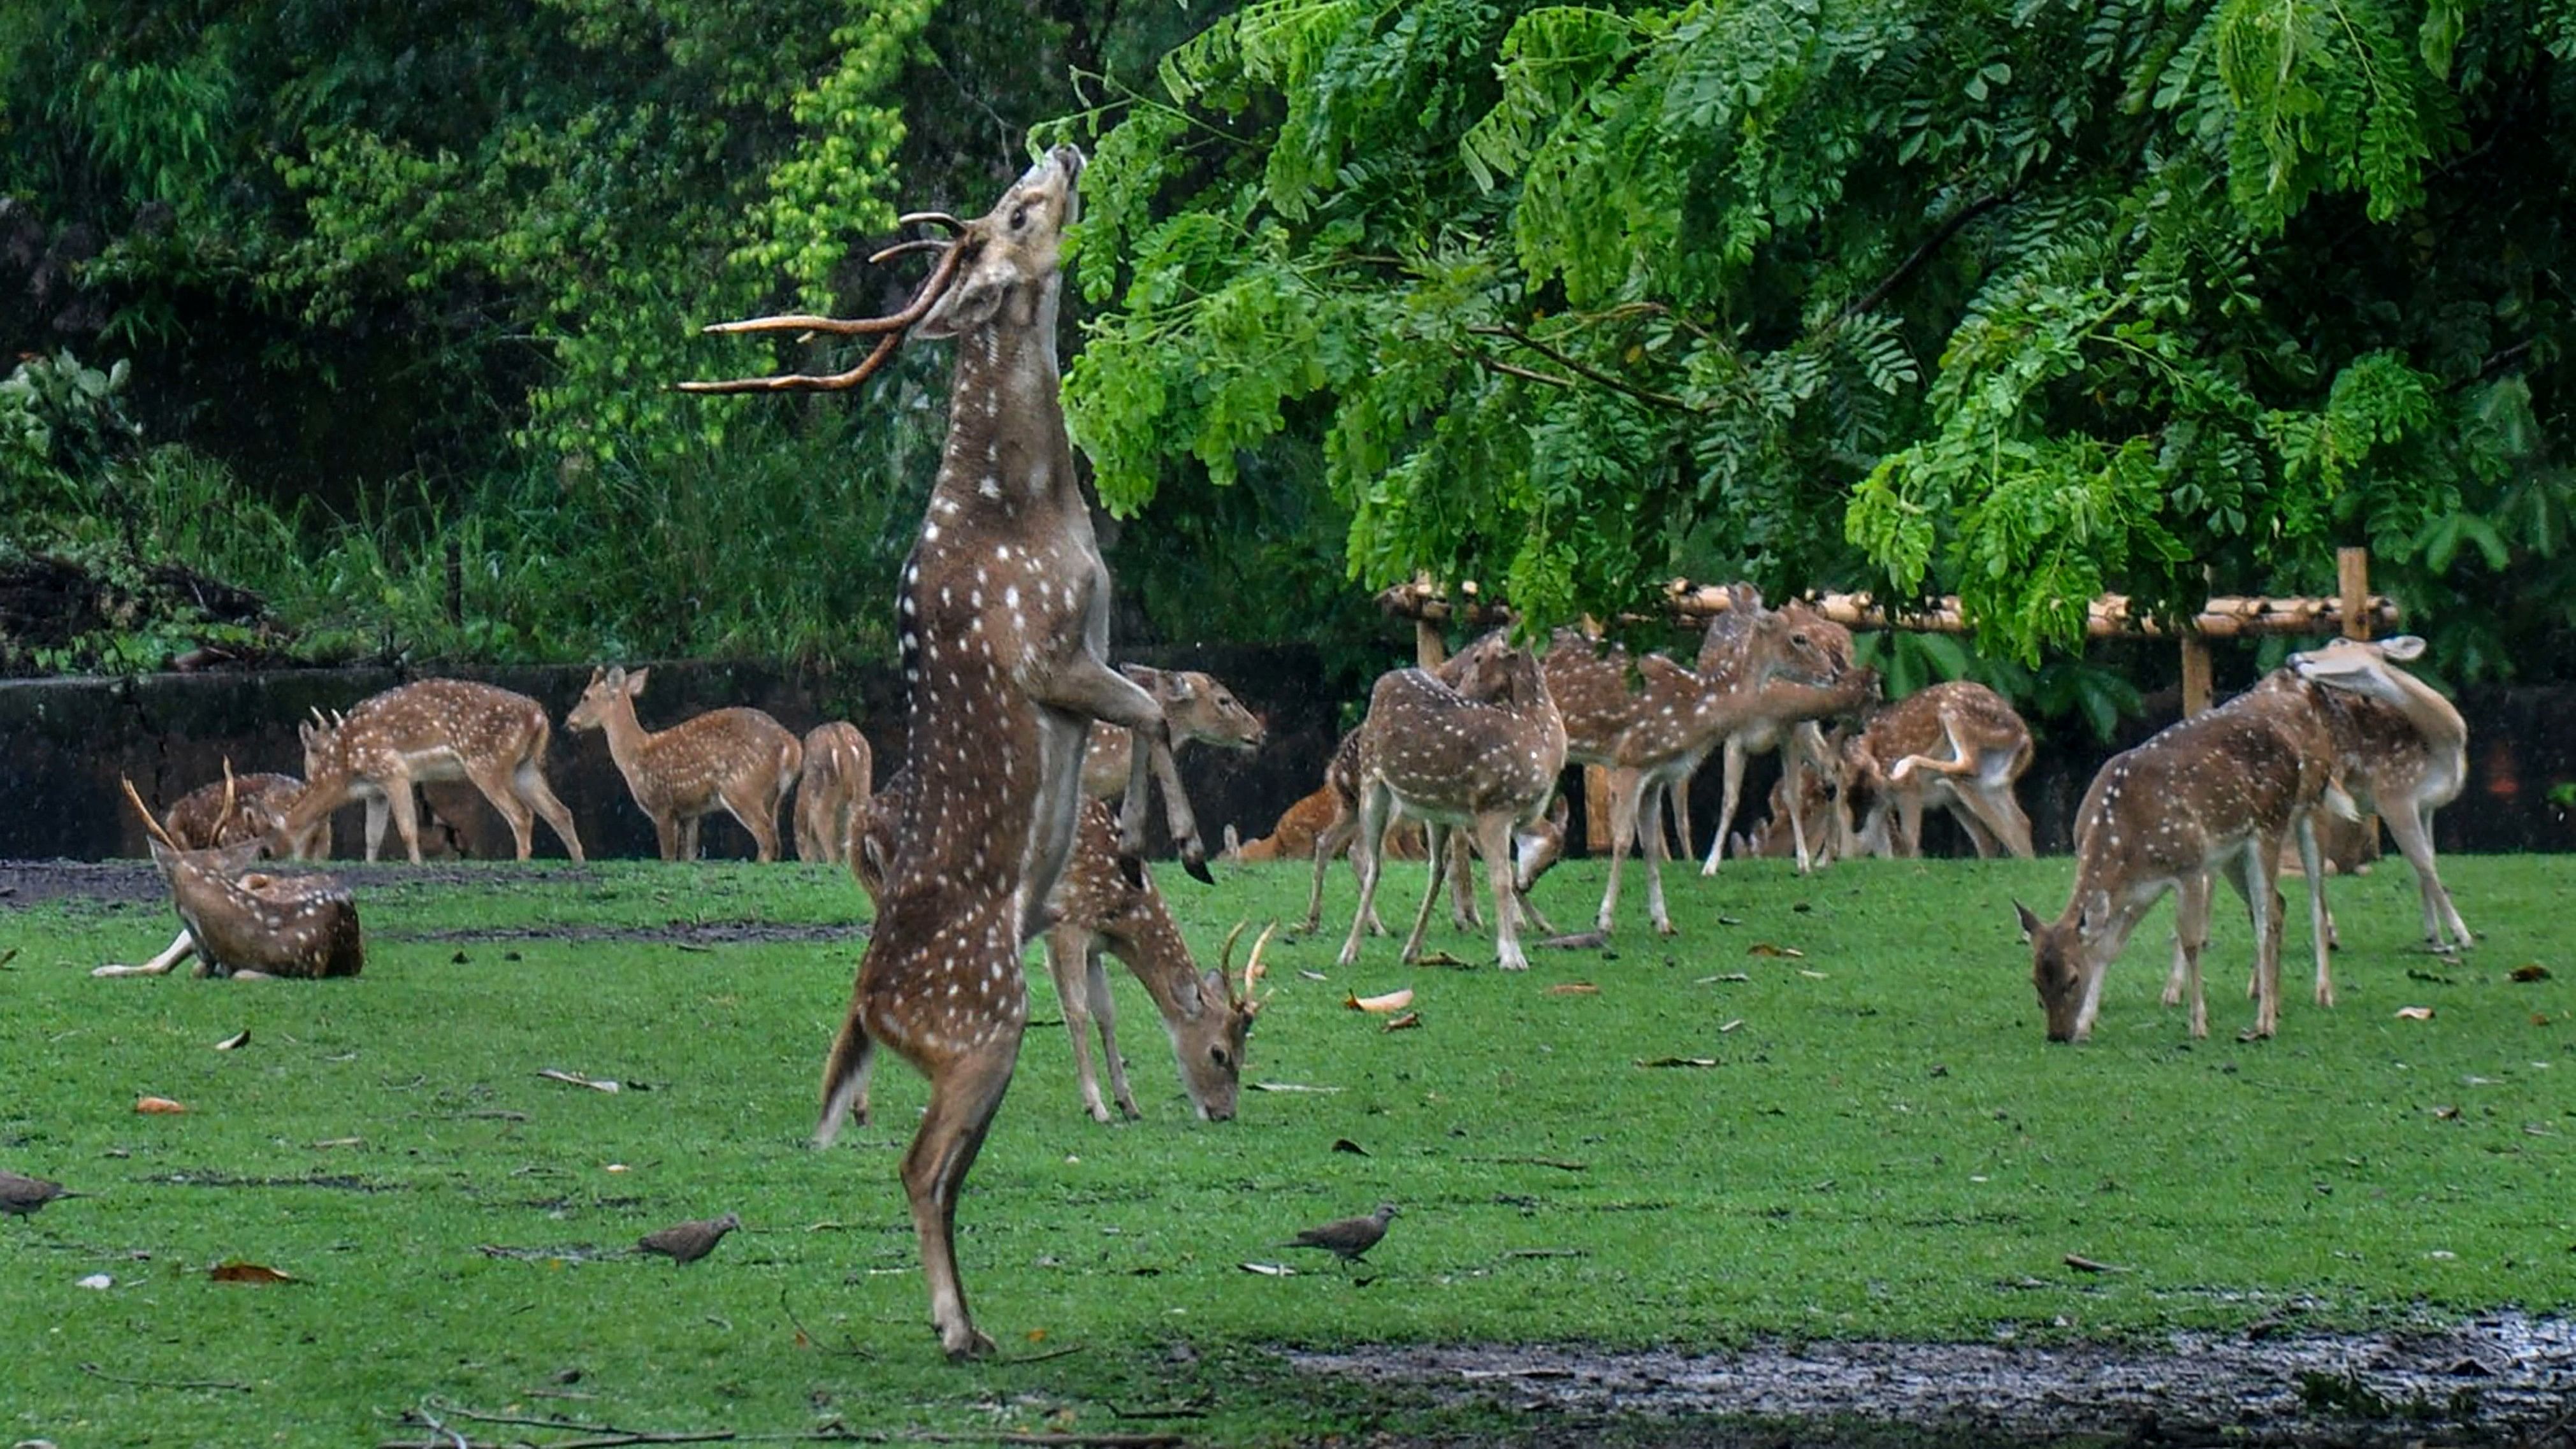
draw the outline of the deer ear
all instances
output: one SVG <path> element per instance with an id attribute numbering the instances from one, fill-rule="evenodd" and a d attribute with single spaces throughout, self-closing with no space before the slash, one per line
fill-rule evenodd
<path id="1" fill-rule="evenodd" d="M 166 871 L 171 867 L 174 859 L 174 852 L 160 841 L 147 836 L 147 844 L 149 857 L 156 866 Z"/>
<path id="2" fill-rule="evenodd" d="M 623 686 L 624 693 L 631 698 L 638 697 L 644 692 L 649 675 L 649 668 L 640 668 L 626 675 Z"/>
<path id="3" fill-rule="evenodd" d="M 972 271 L 952 285 L 913 328 L 913 336 L 931 340 L 947 339 L 980 329 L 995 320 L 1009 294 L 1009 278 Z"/>
<path id="4" fill-rule="evenodd" d="M 2379 642 L 2379 649 L 2384 657 L 2397 660 L 2412 660 L 2422 655 L 2427 645 L 2421 637 L 2412 635 L 2398 635 Z"/>
<path id="5" fill-rule="evenodd" d="M 302 744 L 309 749 L 316 745 L 320 732 L 312 721 L 299 722 L 299 737 Z"/>
<path id="6" fill-rule="evenodd" d="M 2014 906 L 2019 922 L 2022 938 L 2025 943 L 2030 942 L 2042 928 L 2043 922 L 2028 908 L 2016 900 Z"/>

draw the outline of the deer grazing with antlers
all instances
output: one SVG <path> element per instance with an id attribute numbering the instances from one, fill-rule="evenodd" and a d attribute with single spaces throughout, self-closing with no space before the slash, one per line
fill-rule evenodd
<path id="1" fill-rule="evenodd" d="M 796 789 L 794 819 L 797 858 L 808 862 L 851 863 L 865 824 L 865 812 L 873 792 L 873 752 L 864 735 L 854 725 L 836 720 L 815 726 L 802 739 L 802 766 Z"/>
<path id="2" fill-rule="evenodd" d="M 2352 812 L 2352 802 L 2334 781 L 2337 753 L 2321 689 L 2284 667 L 2218 708 L 2190 716 L 2104 764 L 2088 789 L 2075 818 L 2079 866 L 2070 900 L 2056 922 L 2044 922 L 2017 901 L 2014 908 L 2033 953 L 2033 975 L 2051 1041 L 2085 1041 L 2097 1017 L 2104 976 L 2140 918 L 2169 889 L 2177 893 L 2175 966 L 2165 994 L 2169 1006 L 2188 990 L 2192 1036 L 2208 1034 L 2199 958 L 2207 939 L 2212 877 L 2221 876 L 2245 899 L 2255 939 L 2256 1038 L 2275 1034 L 2279 1017 L 2282 903 L 2275 884 L 2285 843 L 2296 841 L 2308 878 L 2320 1005 L 2332 1004 L 2322 872 L 2312 823 L 2316 811 Z"/>
<path id="3" fill-rule="evenodd" d="M 2474 941 L 2439 877 L 2432 837 L 2433 812 L 2457 798 L 2465 782 L 2466 723 L 2449 700 L 2392 662 L 2420 657 L 2425 642 L 2408 634 L 2375 643 L 2345 639 L 2292 656 L 2288 666 L 2302 678 L 2326 689 L 2343 783 L 2361 809 L 2380 811 L 2390 835 L 2418 877 L 2425 941 L 2437 951 L 2464 949 Z"/>
<path id="4" fill-rule="evenodd" d="M 325 875 L 275 876 L 250 870 L 271 840 L 263 834 L 208 848 L 187 848 L 154 816 L 128 779 L 123 789 L 146 827 L 151 857 L 169 885 L 184 928 L 169 948 L 142 965 L 108 964 L 92 970 L 99 977 L 166 974 L 193 953 L 199 960 L 197 975 L 248 979 L 356 976 L 363 969 L 364 942 L 354 901 L 345 885 Z M 226 796 L 216 818 L 230 816 L 235 801 Z"/>
<path id="5" fill-rule="evenodd" d="M 1391 671 L 1377 681 L 1356 745 L 1357 822 L 1350 847 L 1360 875 L 1360 896 L 1339 964 L 1354 965 L 1372 911 L 1383 856 L 1379 847 L 1394 811 L 1425 824 L 1432 869 L 1401 960 L 1416 961 L 1444 872 L 1450 830 L 1466 828 L 1486 863 L 1501 969 L 1527 969 L 1517 929 L 1524 917 L 1546 930 L 1521 895 L 1514 869 L 1514 838 L 1543 818 L 1566 758 L 1566 731 L 1539 660 L 1497 633 L 1480 640 L 1451 661 L 1461 685 L 1455 688 L 1420 668 Z"/>
<path id="6" fill-rule="evenodd" d="M 1064 428 L 1057 357 L 1061 237 L 1077 214 L 1081 152 L 1059 146 L 1027 171 L 982 218 L 921 217 L 953 233 L 947 243 L 904 243 L 890 251 L 935 248 L 941 254 L 922 290 L 895 316 L 864 322 L 794 316 L 723 325 L 718 331 L 824 331 L 878 336 L 869 359 L 835 377 L 791 376 L 689 386 L 704 392 L 855 386 L 884 362 L 907 334 L 956 340 L 948 435 L 929 507 L 900 581 L 897 624 L 906 684 L 910 774 L 879 908 L 845 1022 L 825 1066 L 817 1144 L 829 1145 L 852 1112 L 876 1046 L 890 1046 L 930 1079 L 930 1104 L 902 1166 L 938 1334 L 952 1359 L 990 1354 L 994 1343 L 973 1325 L 957 1270 L 952 1229 L 960 1191 L 1014 1070 L 1026 1018 L 1021 944 L 1053 923 L 1048 902 L 1076 841 L 1086 732 L 1092 719 L 1140 732 L 1118 837 L 1122 869 L 1139 882 L 1147 769 L 1160 783 L 1185 870 L 1206 880 L 1205 854 L 1172 761 L 1169 725 L 1151 694 L 1106 665 L 1110 586 Z"/>
<path id="7" fill-rule="evenodd" d="M 1266 737 L 1266 725 L 1215 678 L 1201 671 L 1167 670 L 1126 663 L 1119 671 L 1151 694 L 1169 722 L 1174 755 L 1191 742 L 1204 742 L 1231 750 L 1248 751 L 1258 748 Z M 1120 798 L 1133 772 L 1133 733 L 1095 721 L 1089 730 L 1082 772 L 1084 794 L 1097 799 Z"/>
<path id="8" fill-rule="evenodd" d="M 304 791 L 303 782 L 290 775 L 262 772 L 234 777 L 226 760 L 224 780 L 203 785 L 171 805 L 162 826 L 182 850 L 202 850 L 257 839 L 268 842 L 271 855 L 298 860 L 319 860 L 329 854 L 328 820 L 319 820 L 292 838 L 282 835 L 283 820 Z"/>
<path id="9" fill-rule="evenodd" d="M 543 766 L 552 728 L 544 708 L 528 697 L 487 684 L 451 679 L 426 679 L 379 693 L 335 719 L 316 718 L 302 726 L 306 787 L 279 825 L 286 838 L 299 836 L 354 799 L 366 803 L 366 860 L 377 860 L 389 813 L 414 864 L 422 862 L 414 785 L 432 781 L 469 780 L 510 825 L 518 860 L 528 860 L 532 849 L 532 814 L 542 815 L 577 863 L 585 858 L 569 812 L 550 789 Z"/>
<path id="10" fill-rule="evenodd" d="M 759 863 L 779 858 L 778 810 L 802 769 L 803 749 L 798 738 L 763 711 L 740 706 L 710 710 L 662 731 L 647 730 L 636 715 L 635 702 L 647 686 L 650 669 L 597 668 L 566 722 L 568 731 L 599 730 L 636 803 L 652 821 L 663 861 L 697 859 L 701 818 L 721 807 L 753 836 Z"/>
<path id="11" fill-rule="evenodd" d="M 1856 844 L 1885 858 L 1919 857 L 1922 822 L 1927 808 L 1947 807 L 1982 859 L 2000 850 L 2023 859 L 2034 855 L 2031 826 L 2013 791 L 2034 755 L 2029 728 L 2013 708 L 1990 688 L 1966 680 L 1933 684 L 1876 712 L 1843 752 L 1844 790 L 1854 816 Z"/>

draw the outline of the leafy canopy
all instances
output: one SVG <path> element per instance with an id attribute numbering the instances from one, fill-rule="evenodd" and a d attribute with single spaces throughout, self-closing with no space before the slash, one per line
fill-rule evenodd
<path id="1" fill-rule="evenodd" d="M 2545 447 L 2565 408 L 2545 368 L 2564 348 L 2563 229 L 2576 6 L 2417 0 L 1704 0 L 1675 6 L 1514 4 L 1507 0 L 1263 0 L 1166 55 L 1153 86 L 1056 126 L 1097 138 L 1078 247 L 1095 316 L 1067 389 L 1072 424 L 1113 510 L 1137 511 L 1173 483 L 1226 485 L 1264 449 L 1311 437 L 1350 520 L 1348 570 L 1373 588 L 1420 573 L 1498 586 L 1539 621 L 1638 608 L 1674 570 L 1742 570 L 1767 583 L 1960 592 L 1986 647 L 2024 659 L 2080 643 L 2084 601 L 2108 589 L 2183 608 L 2212 590 L 2323 586 L 2334 544 L 2366 541 L 2417 597 L 2434 597 L 2465 543 L 2495 566 L 2556 557 L 2568 492 Z M 2479 511 L 2523 509 L 2507 535 Z"/>

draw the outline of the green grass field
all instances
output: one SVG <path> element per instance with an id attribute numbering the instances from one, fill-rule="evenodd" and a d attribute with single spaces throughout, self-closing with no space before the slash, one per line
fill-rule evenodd
<path id="1" fill-rule="evenodd" d="M 2246 924 L 2223 917 L 2213 949 L 2212 1039 L 2189 1043 L 2180 1012 L 2160 1010 L 2164 909 L 2114 969 L 2093 1043 L 2046 1045 L 2009 902 L 2056 912 L 2070 862 L 1850 864 L 1798 881 L 1778 862 L 1732 863 L 1718 884 L 1670 870 L 1679 939 L 1648 937 L 1635 875 L 1615 952 L 1540 953 L 1530 974 L 1396 965 L 1392 941 L 1336 970 L 1337 933 L 1279 944 L 1247 1080 L 1313 1090 L 1248 1092 L 1235 1123 L 1193 1121 L 1147 1001 L 1120 975 L 1124 1039 L 1146 1120 L 1104 1128 L 1082 1116 L 1042 970 L 1020 1072 L 960 1212 L 965 1281 L 1006 1362 L 957 1368 L 937 1354 L 894 1167 L 924 1090 L 898 1061 L 878 1073 L 878 1121 L 826 1155 L 808 1149 L 816 1073 L 845 1003 L 859 944 L 422 938 L 508 928 L 850 920 L 865 908 L 847 879 L 822 868 L 615 864 L 533 880 L 504 868 L 441 885 L 353 867 L 372 947 L 362 979 L 328 984 L 90 979 L 86 967 L 157 950 L 175 925 L 165 909 L 62 901 L 1 913 L 0 1164 L 93 1194 L 0 1226 L 0 1441 L 39 1434 L 65 1445 L 423 1442 L 402 1417 L 425 1407 L 667 1430 L 1183 1429 L 1201 1443 L 1281 1442 L 1392 1425 L 1437 1432 L 1464 1411 L 1376 1400 L 1283 1367 L 1274 1348 L 1404 1342 L 1719 1346 L 1755 1338 L 2143 1338 L 2181 1325 L 2381 1327 L 2576 1301 L 2576 978 L 2563 857 L 2445 861 L 2481 948 L 2457 964 L 2414 951 L 2414 883 L 2401 863 L 2337 885 L 2339 1008 L 2308 1005 L 2305 929 L 2293 926 L 2281 1037 L 2241 1044 Z M 1209 959 L 1231 923 L 1302 914 L 1302 867 L 1231 870 L 1213 890 L 1162 873 L 1188 934 Z M 1297 1228 L 1386 1199 L 1405 1212 L 1367 1267 L 1349 1273 L 1278 1247 Z M 672 1221 L 735 1210 L 749 1225 L 698 1266 L 594 1255 Z M 1599 866 L 1552 875 L 1539 899 L 1561 925 L 1589 919 Z M 1413 986 L 1421 1029 L 1390 1033 L 1343 998 Z M 209 1267 L 238 1257 L 294 1275 L 269 1287 L 211 1282 Z M 1419 866 L 1391 868 L 1386 915 L 1402 924 Z M 538 1078 L 548 1067 L 629 1084 L 613 1096 Z M 1489 961 L 1491 944 L 1450 933 L 1442 915 L 1432 945 Z M 1327 923 L 1347 922 L 1350 877 L 1337 871 Z M 185 1116 L 137 1115 L 141 1094 L 179 1099 Z M 2073 1273 L 2070 1252 L 2129 1271 Z"/>

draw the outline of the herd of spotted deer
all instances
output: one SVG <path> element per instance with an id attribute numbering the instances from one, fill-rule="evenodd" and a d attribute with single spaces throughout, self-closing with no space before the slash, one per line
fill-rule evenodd
<path id="1" fill-rule="evenodd" d="M 1186 740 L 1258 746 L 1263 724 L 1212 678 L 1106 663 L 1109 584 L 1063 426 L 1056 350 L 1060 235 L 1077 212 L 1081 154 L 1066 146 L 1035 164 L 985 217 L 915 214 L 949 236 L 889 247 L 939 258 L 909 306 L 886 318 L 769 317 L 709 329 L 874 336 L 869 358 L 847 372 L 683 385 L 693 392 L 847 388 L 867 378 L 907 336 L 956 339 L 947 446 L 896 604 L 908 701 L 906 766 L 876 795 L 868 740 L 845 722 L 798 737 L 758 710 L 724 708 L 654 732 L 636 718 L 648 671 L 598 670 L 565 725 L 600 731 L 669 860 L 694 856 L 700 817 L 722 807 L 775 859 L 779 808 L 792 785 L 799 856 L 847 862 L 878 906 L 846 1021 L 825 1067 L 818 1145 L 866 1113 L 874 1049 L 891 1047 L 930 1079 L 931 1098 L 902 1167 L 939 1335 L 952 1357 L 990 1351 L 968 1312 L 951 1245 L 957 1197 L 1016 1062 L 1026 1018 L 1022 947 L 1042 939 L 1073 1038 L 1084 1108 L 1108 1121 L 1087 1041 L 1097 1027 L 1117 1107 L 1135 1115 L 1101 966 L 1104 949 L 1135 971 L 1168 1028 L 1191 1100 L 1206 1118 L 1231 1117 L 1269 931 L 1243 966 L 1199 971 L 1140 858 L 1149 785 L 1159 783 L 1183 868 L 1205 880 L 1204 852 L 1172 756 Z M 1798 601 L 1773 608 L 1738 587 L 1690 666 L 1563 629 L 1535 649 L 1491 633 L 1440 666 L 1385 674 L 1316 792 L 1236 857 L 1312 859 L 1307 932 L 1318 930 L 1327 864 L 1347 852 L 1360 880 L 1342 963 L 1375 931 L 1380 865 L 1418 823 L 1434 863 L 1403 956 L 1415 960 L 1445 877 L 1462 927 L 1475 921 L 1469 859 L 1483 859 L 1500 965 L 1526 967 L 1521 925 L 1554 935 L 1527 893 L 1563 843 L 1558 783 L 1569 762 L 1604 772 L 1612 856 L 1595 932 L 1612 930 L 1626 852 L 1642 848 L 1653 927 L 1672 933 L 1661 877 L 1668 803 L 1687 842 L 1686 785 L 1710 753 L 1723 750 L 1724 798 L 1703 874 L 1729 850 L 1772 852 L 1781 826 L 1802 871 L 1840 854 L 1915 855 L 1926 811 L 1948 809 L 1980 854 L 2032 854 L 2032 833 L 2013 786 L 2031 758 L 2030 733 L 2002 698 L 1974 683 L 1939 684 L 1882 707 L 1875 672 L 1853 663 L 1849 633 Z M 2282 856 L 2295 849 L 2308 882 L 2320 1004 L 2332 1004 L 2318 823 L 2376 808 L 2419 878 L 2427 938 L 2446 948 L 2470 941 L 2434 865 L 2429 820 L 2462 787 L 2466 725 L 2444 697 L 2394 665 L 2422 648 L 2405 637 L 2299 653 L 2247 692 L 2106 762 L 2078 809 L 2076 887 L 2055 922 L 2018 906 L 2051 1039 L 2083 1039 L 2094 1023 L 2104 972 L 2146 909 L 2170 888 L 2179 900 L 2168 1005 L 2190 993 L 2192 1034 L 2207 1032 L 2199 975 L 2214 877 L 2245 898 L 2255 933 L 2256 1034 L 2278 1022 Z M 537 702 L 486 684 L 426 679 L 303 726 L 306 778 L 230 775 L 146 822 L 187 929 L 159 959 L 100 972 L 166 971 L 193 949 L 215 974 L 354 974 L 363 955 L 350 894 L 326 878 L 256 871 L 258 855 L 320 855 L 334 810 L 363 801 L 371 861 L 390 817 L 414 862 L 421 858 L 413 785 L 438 778 L 470 780 L 508 822 L 523 860 L 542 815 L 576 861 L 583 850 L 543 771 L 551 724 Z M 1771 826 L 1731 839 L 1745 757 L 1773 748 L 1785 761 Z"/>

